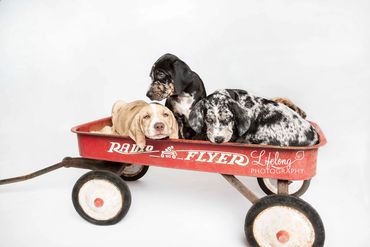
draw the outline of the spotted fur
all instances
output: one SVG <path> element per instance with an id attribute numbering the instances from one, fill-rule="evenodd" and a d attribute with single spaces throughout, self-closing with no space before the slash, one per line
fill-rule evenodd
<path id="1" fill-rule="evenodd" d="M 150 86 L 148 90 L 149 91 L 151 92 L 151 99 L 154 100 L 160 101 L 169 97 L 173 95 L 175 90 L 175 89 L 174 85 L 172 81 L 167 82 L 169 83 L 165 83 L 158 81 L 154 81 Z"/>
<path id="2" fill-rule="evenodd" d="M 260 144 L 284 146 L 309 146 L 318 143 L 318 136 L 316 132 L 309 122 L 304 119 L 296 112 L 291 109 L 285 104 L 276 102 L 260 97 L 254 96 L 243 90 L 231 89 L 223 89 L 215 92 L 197 103 L 193 108 L 190 114 L 189 119 L 190 126 L 198 133 L 206 133 L 208 139 L 212 142 L 220 143 L 230 141 L 252 144 Z"/>

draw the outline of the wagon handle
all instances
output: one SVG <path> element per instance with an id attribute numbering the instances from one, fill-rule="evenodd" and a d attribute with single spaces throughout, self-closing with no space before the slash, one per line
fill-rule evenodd
<path id="1" fill-rule="evenodd" d="M 65 157 L 62 161 L 58 163 L 39 170 L 26 175 L 15 177 L 0 180 L 0 185 L 14 183 L 28 180 L 39 176 L 53 171 L 63 167 L 70 168 L 70 167 L 87 169 L 94 170 L 105 170 L 110 171 L 114 173 L 119 173 L 122 169 L 124 167 L 129 164 L 99 160 L 90 159 L 84 158 L 77 158 Z"/>
<path id="2" fill-rule="evenodd" d="M 0 185 L 8 184 L 13 183 L 19 182 L 31 179 L 39 176 L 49 172 L 53 171 L 62 167 L 64 167 L 64 165 L 63 161 L 48 167 L 42 169 L 34 172 L 27 175 L 10 178 L 0 180 Z"/>

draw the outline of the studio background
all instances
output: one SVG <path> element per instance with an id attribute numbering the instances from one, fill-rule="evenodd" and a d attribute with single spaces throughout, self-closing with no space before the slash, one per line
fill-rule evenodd
<path id="1" fill-rule="evenodd" d="M 367 246 L 370 240 L 370 156 L 370 125 L 369 94 L 370 72 L 369 1 L 314 0 L 310 1 L 148 1 L 93 1 L 1 0 L 0 6 L 0 178 L 22 175 L 58 162 L 65 156 L 78 156 L 77 137 L 69 131 L 72 126 L 109 115 L 113 102 L 118 99 L 130 100 L 143 99 L 150 82 L 149 73 L 152 65 L 161 54 L 169 52 L 177 55 L 201 76 L 209 94 L 217 88 L 242 88 L 266 98 L 287 97 L 305 110 L 309 118 L 320 125 L 327 137 L 329 143 L 319 151 L 317 174 L 303 198 L 320 213 L 326 229 L 326 246 Z M 0 246 L 8 247 L 39 246 L 169 246 L 246 246 L 243 228 L 245 216 L 251 205 L 220 176 L 215 174 L 151 167 L 144 178 L 129 184 L 133 201 L 128 215 L 117 225 L 102 227 L 87 223 L 75 212 L 71 200 L 72 187 L 76 181 L 87 170 L 63 169 L 29 181 L 0 187 Z M 254 178 L 242 178 L 258 195 L 263 195 Z"/>

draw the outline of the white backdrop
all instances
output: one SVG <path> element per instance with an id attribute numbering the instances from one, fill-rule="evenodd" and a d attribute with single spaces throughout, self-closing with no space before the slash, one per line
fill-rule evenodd
<path id="1" fill-rule="evenodd" d="M 370 240 L 370 156 L 370 123 L 369 96 L 370 70 L 369 1 L 314 0 L 310 1 L 195 1 L 99 1 L 1 0 L 0 6 L 0 178 L 21 175 L 60 161 L 65 156 L 78 156 L 76 137 L 69 131 L 72 126 L 109 115 L 111 106 L 115 100 L 145 99 L 145 93 L 150 83 L 149 72 L 154 61 L 167 51 L 176 54 L 201 76 L 209 93 L 218 88 L 242 88 L 268 98 L 278 96 L 287 97 L 306 110 L 310 120 L 317 121 L 327 135 L 328 143 L 319 153 L 317 174 L 303 198 L 315 207 L 321 216 L 326 228 L 326 246 L 367 246 Z M 0 246 L 100 246 L 104 245 L 143 246 L 246 246 L 243 230 L 244 218 L 251 205 L 218 175 L 152 167 L 143 179 L 129 184 L 133 198 L 130 212 L 119 224 L 107 227 L 100 227 L 88 223 L 78 216 L 71 203 L 70 194 L 75 181 L 86 171 L 73 169 L 64 169 L 27 182 L 0 187 Z M 253 178 L 244 178 L 259 195 L 263 195 Z"/>

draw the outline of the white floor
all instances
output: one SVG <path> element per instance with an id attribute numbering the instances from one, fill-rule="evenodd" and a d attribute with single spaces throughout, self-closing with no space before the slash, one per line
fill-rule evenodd
<path id="1" fill-rule="evenodd" d="M 154 61 L 163 53 L 172 52 L 187 62 L 202 78 L 209 93 L 218 88 L 242 88 L 268 98 L 280 96 L 290 98 L 307 112 L 308 118 L 317 122 L 327 136 L 328 144 L 319 151 L 317 174 L 303 198 L 313 206 L 321 216 L 326 230 L 326 247 L 369 246 L 370 238 L 370 106 L 369 102 L 370 84 L 369 16 L 370 6 L 368 1 L 287 1 L 283 0 L 273 1 L 202 1 L 188 0 L 185 4 L 172 1 L 66 1 L 0 0 L 0 179 L 22 175 L 58 162 L 65 156 L 78 156 L 77 138 L 69 131 L 72 126 L 109 115 L 113 102 L 118 99 L 130 100 L 143 99 L 150 82 L 149 72 Z M 118 225 L 104 227 L 92 225 L 81 218 L 74 209 L 71 200 L 71 193 L 74 183 L 86 171 L 74 169 L 62 169 L 27 182 L 0 186 L 0 247 L 51 246 L 55 247 L 146 246 L 176 247 L 187 246 L 247 246 L 243 230 L 245 215 L 252 204 L 245 199 L 219 175 L 152 167 L 141 181 L 128 183 L 132 194 L 132 205 L 126 217 Z M 254 178 L 242 178 L 259 196 L 263 195 Z"/>

